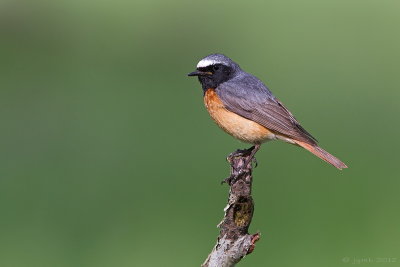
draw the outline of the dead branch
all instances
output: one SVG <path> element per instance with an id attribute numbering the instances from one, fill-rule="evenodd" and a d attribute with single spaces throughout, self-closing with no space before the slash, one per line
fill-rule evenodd
<path id="1" fill-rule="evenodd" d="M 245 256 L 253 251 L 255 247 L 255 242 L 259 240 L 261 234 L 257 233 L 252 235 L 248 233 L 248 229 L 251 222 L 254 210 L 254 203 L 251 195 L 252 183 L 252 166 L 253 156 L 251 153 L 254 147 L 247 150 L 238 150 L 229 155 L 227 159 L 231 166 L 231 175 L 224 182 L 228 183 L 230 187 L 228 201 L 228 203 L 224 210 L 225 214 L 223 219 L 218 226 L 221 230 L 217 239 L 217 243 L 203 264 L 202 267 L 226 267 L 233 266 L 241 260 Z"/>

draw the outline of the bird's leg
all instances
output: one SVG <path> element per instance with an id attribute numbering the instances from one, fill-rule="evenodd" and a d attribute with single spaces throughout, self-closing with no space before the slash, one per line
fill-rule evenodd
<path id="1" fill-rule="evenodd" d="M 257 162 L 255 157 L 254 157 L 256 153 L 260 148 L 261 146 L 261 144 L 256 144 L 256 145 L 250 148 L 249 151 L 251 148 L 251 152 L 249 157 L 247 161 L 245 162 L 244 167 L 247 167 L 249 163 L 251 163 L 253 160 L 255 163 L 255 167 L 257 167 Z"/>

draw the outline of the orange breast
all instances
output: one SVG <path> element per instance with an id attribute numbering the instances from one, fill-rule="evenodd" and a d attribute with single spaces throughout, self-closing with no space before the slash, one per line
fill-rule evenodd
<path id="1" fill-rule="evenodd" d="M 226 109 L 214 89 L 208 89 L 205 94 L 204 98 L 204 102 L 207 109 L 209 113 L 214 120 L 224 131 L 238 139 L 245 142 L 255 144 L 261 143 L 276 138 L 275 134 L 273 133 L 263 126 L 253 121 L 249 120 Z"/>

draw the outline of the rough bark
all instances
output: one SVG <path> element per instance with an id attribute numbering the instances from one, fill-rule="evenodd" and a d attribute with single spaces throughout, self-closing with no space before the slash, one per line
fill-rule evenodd
<path id="1" fill-rule="evenodd" d="M 254 203 L 251 194 L 252 190 L 252 168 L 253 156 L 251 152 L 253 148 L 246 150 L 239 150 L 229 155 L 227 159 L 231 166 L 231 175 L 224 181 L 230 185 L 228 203 L 224 210 L 225 214 L 223 219 L 218 226 L 221 230 L 217 239 L 217 243 L 203 264 L 202 267 L 223 267 L 234 266 L 245 256 L 253 251 L 255 247 L 255 242 L 259 240 L 261 234 L 249 234 L 248 231 L 253 215 L 254 209 Z"/>

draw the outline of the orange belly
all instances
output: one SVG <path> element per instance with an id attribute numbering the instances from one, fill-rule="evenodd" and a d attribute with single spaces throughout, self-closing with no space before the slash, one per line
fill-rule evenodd
<path id="1" fill-rule="evenodd" d="M 244 142 L 255 144 L 259 144 L 272 139 L 276 139 L 276 135 L 263 126 L 253 121 L 249 120 L 226 109 L 214 89 L 209 89 L 205 92 L 204 101 L 205 105 L 210 115 L 213 119 L 224 131 L 238 139 Z"/>

